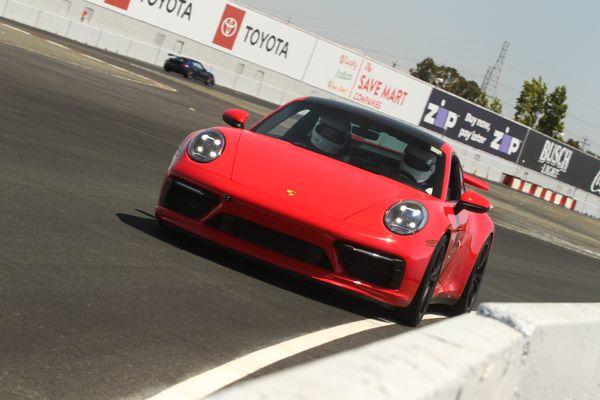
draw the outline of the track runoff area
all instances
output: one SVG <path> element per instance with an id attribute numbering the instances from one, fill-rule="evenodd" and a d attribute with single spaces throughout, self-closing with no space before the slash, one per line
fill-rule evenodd
<path id="1" fill-rule="evenodd" d="M 367 302 L 295 277 L 198 240 L 160 233 L 152 215 L 163 176 L 178 143 L 192 130 L 221 124 L 222 110 L 236 107 L 248 109 L 255 121 L 269 110 L 267 105 L 223 89 L 207 88 L 142 65 L 0 19 L 0 190 L 0 289 L 2 332 L 0 339 L 0 398 L 57 399 L 196 399 L 235 382 L 286 368 L 410 330 L 390 322 L 382 309 Z M 596 222 L 568 212 L 553 217 L 564 219 L 564 234 L 540 240 L 531 232 L 546 231 L 536 201 L 494 186 L 499 205 L 491 214 L 501 222 L 480 301 L 555 302 L 591 302 L 600 300 L 599 260 L 568 249 L 563 242 L 577 241 L 577 226 L 597 227 Z M 541 221 L 530 231 L 509 226 L 509 209 L 528 203 L 519 209 L 532 213 L 526 221 Z M 435 323 L 443 317 L 429 314 L 422 325 Z"/>

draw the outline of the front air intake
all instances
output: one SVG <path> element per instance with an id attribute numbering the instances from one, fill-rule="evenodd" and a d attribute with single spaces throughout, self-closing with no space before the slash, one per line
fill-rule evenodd
<path id="1" fill-rule="evenodd" d="M 405 262 L 399 258 L 348 244 L 340 243 L 336 243 L 336 247 L 340 261 L 348 276 L 359 281 L 368 283 L 390 289 L 399 289 L 403 277 L 405 266 Z"/>
<path id="2" fill-rule="evenodd" d="M 213 228 L 251 243 L 294 259 L 326 269 L 333 270 L 330 261 L 323 249 L 315 245 L 255 223 L 230 214 L 221 214 L 209 220 L 207 224 Z"/>
<path id="3" fill-rule="evenodd" d="M 165 208 L 192 219 L 200 219 L 204 217 L 217 206 L 220 202 L 219 196 L 209 191 L 178 180 L 171 180 L 167 182 L 163 198 L 161 203 Z"/>

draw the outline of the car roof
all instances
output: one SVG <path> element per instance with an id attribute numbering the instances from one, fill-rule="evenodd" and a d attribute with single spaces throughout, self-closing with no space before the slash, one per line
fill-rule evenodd
<path id="1" fill-rule="evenodd" d="M 437 136 L 422 128 L 405 122 L 393 117 L 374 111 L 367 109 L 363 107 L 336 100 L 317 97 L 307 97 L 303 100 L 330 107 L 339 109 L 343 111 L 358 115 L 360 117 L 373 120 L 391 127 L 395 129 L 400 130 L 404 133 L 439 149 L 443 146 L 446 142 Z"/>
<path id="2" fill-rule="evenodd" d="M 200 62 L 200 61 L 186 57 L 180 56 L 173 54 L 168 55 L 172 58 L 178 58 L 184 61 Z"/>

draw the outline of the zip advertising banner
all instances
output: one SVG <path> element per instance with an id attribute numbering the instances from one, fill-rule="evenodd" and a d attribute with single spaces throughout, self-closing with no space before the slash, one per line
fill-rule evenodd
<path id="1" fill-rule="evenodd" d="M 530 131 L 520 159 L 519 164 L 545 175 L 558 180 L 575 187 L 600 196 L 600 160 L 568 146 L 543 134 L 534 131 Z"/>
<path id="2" fill-rule="evenodd" d="M 510 161 L 517 162 L 527 135 L 528 129 L 494 113 L 449 94 L 434 88 L 421 119 L 420 126 L 466 144 L 475 148 Z"/>
<path id="3" fill-rule="evenodd" d="M 86 0 L 92 3 L 185 37 L 291 77 L 301 79 L 304 73 L 317 40 L 309 34 L 265 15 L 230 2 L 217 0 Z"/>

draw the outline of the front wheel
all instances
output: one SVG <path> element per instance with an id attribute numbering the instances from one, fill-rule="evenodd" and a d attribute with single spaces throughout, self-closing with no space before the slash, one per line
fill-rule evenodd
<path id="1" fill-rule="evenodd" d="M 453 305 L 440 305 L 436 307 L 442 313 L 448 316 L 455 316 L 470 312 L 475 304 L 480 291 L 489 256 L 491 249 L 491 238 L 488 238 L 478 256 L 462 294 L 458 301 Z"/>
<path id="2" fill-rule="evenodd" d="M 429 305 L 440 275 L 445 257 L 448 241 L 448 239 L 445 235 L 438 243 L 430 260 L 429 264 L 418 289 L 412 301 L 408 307 L 404 309 L 400 309 L 396 310 L 396 319 L 401 323 L 413 327 L 418 325 L 421 321 Z"/>

